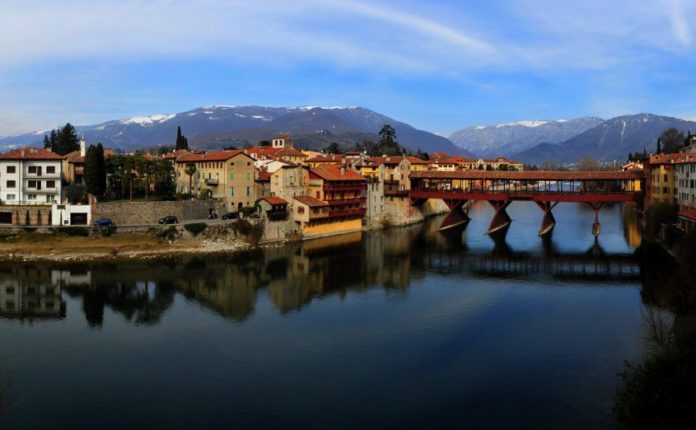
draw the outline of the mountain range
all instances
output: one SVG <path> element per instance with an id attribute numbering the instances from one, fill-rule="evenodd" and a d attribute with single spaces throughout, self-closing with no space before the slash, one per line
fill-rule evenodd
<path id="1" fill-rule="evenodd" d="M 601 161 L 621 161 L 626 159 L 629 152 L 654 152 L 656 148 L 656 141 L 663 131 L 669 128 L 676 128 L 685 134 L 691 131 L 696 131 L 696 122 L 670 117 L 662 116 L 646 113 L 617 117 L 608 120 L 560 143 L 553 143 L 547 142 L 536 145 L 513 155 L 513 158 L 530 163 L 540 164 L 546 161 L 553 161 L 559 163 L 573 163 L 585 157 L 593 158 Z"/>
<path id="2" fill-rule="evenodd" d="M 364 140 L 378 141 L 378 132 L 384 124 L 390 124 L 395 128 L 398 141 L 405 147 L 414 151 L 420 149 L 425 152 L 443 152 L 473 157 L 470 152 L 455 145 L 445 137 L 417 129 L 409 125 L 362 107 L 321 107 L 311 106 L 292 108 L 249 106 L 229 106 L 218 105 L 199 108 L 180 113 L 132 117 L 89 126 L 77 126 L 77 132 L 85 136 L 88 143 L 102 142 L 105 146 L 127 151 L 149 147 L 174 144 L 178 125 L 187 137 L 190 145 L 198 149 L 214 149 L 232 146 L 239 147 L 270 139 L 277 134 L 284 133 L 291 134 L 298 148 L 320 150 L 334 141 L 347 149 Z M 45 131 L 0 139 L 0 149 L 28 145 L 40 145 Z"/>
<path id="3" fill-rule="evenodd" d="M 102 142 L 105 146 L 126 151 L 175 143 L 176 128 L 180 125 L 191 146 L 200 149 L 216 149 L 226 147 L 243 147 L 282 133 L 291 134 L 298 148 L 320 150 L 335 142 L 347 149 L 365 140 L 377 141 L 380 128 L 385 124 L 390 124 L 395 128 L 399 142 L 408 149 L 429 152 L 442 152 L 471 158 L 504 156 L 528 163 L 539 164 L 549 161 L 560 163 L 574 163 L 587 156 L 601 161 L 625 160 L 629 152 L 655 151 L 657 137 L 671 126 L 685 133 L 696 130 L 696 122 L 676 118 L 645 113 L 623 116 L 605 120 L 593 117 L 570 119 L 523 121 L 484 126 L 480 125 L 460 129 L 447 138 L 415 128 L 407 124 L 362 107 L 274 107 L 217 105 L 193 109 L 182 113 L 139 116 L 92 125 L 76 127 L 89 143 Z M 20 146 L 40 146 L 46 130 L 0 139 L 0 151 Z"/>
<path id="4" fill-rule="evenodd" d="M 449 138 L 455 144 L 480 156 L 489 158 L 501 155 L 510 156 L 542 143 L 561 143 L 604 122 L 601 118 L 586 117 L 568 120 L 559 119 L 552 121 L 545 120 L 535 121 L 523 121 L 485 126 L 481 125 L 468 127 L 454 132 Z"/>

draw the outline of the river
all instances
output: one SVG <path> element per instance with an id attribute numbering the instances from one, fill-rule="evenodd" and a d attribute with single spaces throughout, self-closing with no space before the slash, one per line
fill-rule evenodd
<path id="1" fill-rule="evenodd" d="M 233 256 L 74 265 L 0 264 L 0 409 L 0 429 L 272 428 L 333 429 L 380 428 L 614 428 L 612 406 L 624 360 L 639 361 L 646 351 L 645 324 L 646 307 L 641 300 L 640 232 L 633 211 L 616 204 L 601 210 L 602 233 L 596 244 L 592 234 L 593 210 L 574 204 L 561 204 L 553 210 L 558 224 L 550 241 L 536 237 L 543 212 L 530 203 L 514 203 L 508 210 L 513 222 L 505 241 L 494 242 L 484 233 L 493 211 L 484 203 L 473 205 L 467 230 L 444 235 L 437 231 L 442 216 L 418 225 L 267 248 Z"/>

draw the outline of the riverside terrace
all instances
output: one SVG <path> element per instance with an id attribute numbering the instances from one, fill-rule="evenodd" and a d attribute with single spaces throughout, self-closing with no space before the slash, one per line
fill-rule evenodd
<path id="1" fill-rule="evenodd" d="M 644 184 L 643 171 L 524 171 L 469 171 L 465 170 L 448 172 L 439 171 L 413 172 L 411 176 L 411 189 L 410 196 L 412 204 L 416 206 L 420 205 L 428 199 L 443 199 L 451 211 L 441 224 L 440 230 L 444 230 L 465 224 L 470 220 L 464 208 L 466 203 L 472 200 L 486 200 L 495 208 L 495 214 L 486 233 L 504 235 L 510 225 L 511 220 L 505 209 L 515 200 L 535 202 L 544 213 L 539 234 L 541 236 L 551 233 L 556 223 L 551 210 L 560 202 L 577 202 L 586 203 L 594 209 L 595 218 L 593 226 L 593 235 L 598 236 L 600 232 L 598 216 L 599 211 L 607 202 L 631 202 L 642 203 Z"/>

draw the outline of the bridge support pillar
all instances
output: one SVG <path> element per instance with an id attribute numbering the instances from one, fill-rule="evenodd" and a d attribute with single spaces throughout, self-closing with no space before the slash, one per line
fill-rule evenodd
<path id="1" fill-rule="evenodd" d="M 594 222 L 592 228 L 592 232 L 595 237 L 595 238 L 599 236 L 601 231 L 601 226 L 598 218 L 599 210 L 603 207 L 605 203 L 601 202 L 599 203 L 587 203 L 593 208 L 594 212 Z"/>
<path id="2" fill-rule="evenodd" d="M 488 201 L 496 211 L 487 231 L 487 235 L 499 235 L 504 236 L 511 223 L 511 219 L 505 209 L 511 204 L 511 200 L 503 201 L 492 201 Z"/>
<path id="3" fill-rule="evenodd" d="M 442 223 L 439 230 L 442 231 L 448 230 L 463 225 L 465 225 L 471 220 L 463 207 L 469 200 L 452 200 L 446 199 L 445 202 L 450 210 L 449 214 L 445 218 Z"/>
<path id="4" fill-rule="evenodd" d="M 537 201 L 536 204 L 544 211 L 544 215 L 542 221 L 541 226 L 537 235 L 542 236 L 550 235 L 555 227 L 556 223 L 555 219 L 551 211 L 557 204 L 559 202 L 541 202 Z"/>

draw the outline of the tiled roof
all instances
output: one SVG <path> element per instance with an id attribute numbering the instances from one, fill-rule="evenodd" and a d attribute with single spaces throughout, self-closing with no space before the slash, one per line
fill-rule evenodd
<path id="1" fill-rule="evenodd" d="M 289 203 L 284 199 L 279 197 L 272 196 L 268 197 L 264 197 L 258 200 L 263 200 L 267 201 L 267 202 L 272 205 L 285 204 Z"/>
<path id="2" fill-rule="evenodd" d="M 404 157 L 400 156 L 381 156 L 379 157 L 371 157 L 367 159 L 368 163 L 376 167 L 382 164 L 393 165 L 397 165 L 402 161 Z"/>
<path id="3" fill-rule="evenodd" d="M 49 150 L 41 148 L 21 148 L 13 150 L 5 154 L 0 154 L 0 160 L 63 160 L 63 156 L 57 154 Z"/>
<path id="4" fill-rule="evenodd" d="M 696 210 L 688 210 L 684 211 L 681 211 L 677 214 L 681 217 L 688 218 L 691 220 L 696 221 Z"/>
<path id="5" fill-rule="evenodd" d="M 319 156 L 313 157 L 305 161 L 308 161 L 306 162 L 319 163 L 337 163 L 343 160 L 346 157 L 342 154 L 330 154 L 332 155 L 323 156 Z"/>
<path id="6" fill-rule="evenodd" d="M 622 180 L 639 179 L 643 177 L 643 172 L 638 170 L 626 171 L 526 171 L 522 172 L 516 171 L 492 171 L 470 170 L 460 170 L 451 172 L 439 171 L 415 172 L 411 173 L 411 178 L 448 179 L 498 179 L 521 180 L 560 180 L 564 181 L 577 180 Z"/>
<path id="7" fill-rule="evenodd" d="M 262 168 L 258 170 L 258 172 L 257 176 L 255 180 L 258 182 L 270 182 L 271 178 L 271 175 L 266 168 Z"/>
<path id="8" fill-rule="evenodd" d="M 163 156 L 164 160 L 165 159 L 171 160 L 174 159 L 174 160 L 183 155 L 187 154 L 189 151 L 185 149 L 181 149 L 173 152 L 168 153 Z"/>
<path id="9" fill-rule="evenodd" d="M 684 162 L 688 159 L 691 154 L 685 153 L 671 153 L 669 154 L 654 154 L 650 156 L 649 160 L 649 164 L 672 164 L 677 163 Z"/>
<path id="10" fill-rule="evenodd" d="M 247 150 L 248 154 L 251 155 L 256 155 L 258 159 L 259 158 L 264 157 L 274 157 L 274 154 L 280 150 L 282 148 L 264 147 L 255 147 Z"/>
<path id="11" fill-rule="evenodd" d="M 408 156 L 407 158 L 411 163 L 412 164 L 428 164 L 428 162 L 417 157 L 413 156 Z"/>
<path id="12" fill-rule="evenodd" d="M 311 207 L 317 207 L 328 206 L 328 203 L 306 195 L 301 195 L 303 196 L 295 196 L 294 199 L 298 201 Z"/>
<path id="13" fill-rule="evenodd" d="M 327 181 L 364 181 L 366 180 L 360 173 L 350 168 L 345 168 L 342 174 L 342 170 L 340 166 L 336 164 L 324 164 L 311 169 L 310 170 L 310 175 L 315 175 Z"/>
<path id="14" fill-rule="evenodd" d="M 226 161 L 233 157 L 241 154 L 242 155 L 248 156 L 248 154 L 245 154 L 243 150 L 226 150 L 224 151 L 220 151 L 200 153 L 189 153 L 182 156 L 176 159 L 177 163 L 206 162 L 217 161 Z"/>
<path id="15" fill-rule="evenodd" d="M 297 149 L 287 147 L 281 149 L 274 153 L 274 156 L 277 157 L 287 156 L 294 157 L 301 157 L 305 158 L 308 156 Z"/>

